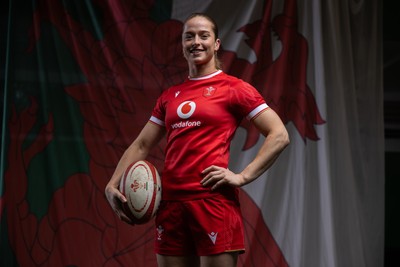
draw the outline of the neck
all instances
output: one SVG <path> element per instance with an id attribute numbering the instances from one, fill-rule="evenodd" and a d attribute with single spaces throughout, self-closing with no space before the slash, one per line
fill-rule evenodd
<path id="1" fill-rule="evenodd" d="M 189 64 L 189 75 L 191 78 L 195 78 L 205 76 L 215 72 L 218 70 L 214 65 L 212 66 L 200 65 L 196 65 L 190 66 Z"/>

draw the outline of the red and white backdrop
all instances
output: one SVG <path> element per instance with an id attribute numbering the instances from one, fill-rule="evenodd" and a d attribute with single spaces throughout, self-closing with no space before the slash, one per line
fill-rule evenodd
<path id="1" fill-rule="evenodd" d="M 240 256 L 240 266 L 382 266 L 384 241 L 384 184 L 383 109 L 381 34 L 381 5 L 379 1 L 345 0 L 279 0 L 157 1 L 45 0 L 27 1 L 8 1 L 8 20 L 2 19 L 4 32 L 1 44 L 6 52 L 3 68 L 3 100 L 0 196 L 0 266 L 156 266 L 153 250 L 153 222 L 139 226 L 130 226 L 120 222 L 109 207 L 104 196 L 104 188 L 124 150 L 147 121 L 157 97 L 166 88 L 183 80 L 187 75 L 187 66 L 182 54 L 180 41 L 183 19 L 193 12 L 205 12 L 214 17 L 219 25 L 223 51 L 220 55 L 225 71 L 254 85 L 283 120 L 290 134 L 291 143 L 271 169 L 259 179 L 243 188 L 241 197 L 246 236 L 246 253 Z M 232 144 L 231 170 L 240 171 L 254 156 L 263 140 L 251 125 L 243 122 Z M 162 171 L 164 140 L 150 155 L 149 159 Z"/>

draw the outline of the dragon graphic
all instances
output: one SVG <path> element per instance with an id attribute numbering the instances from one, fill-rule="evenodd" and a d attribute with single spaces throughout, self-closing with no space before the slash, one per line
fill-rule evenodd
<path id="1" fill-rule="evenodd" d="M 165 89 L 184 80 L 187 74 L 187 64 L 183 57 L 180 45 L 182 22 L 171 19 L 158 23 L 149 16 L 155 1 L 110 1 L 92 0 L 92 4 L 101 10 L 101 33 L 96 36 L 79 23 L 58 0 L 37 0 L 29 35 L 30 43 L 28 50 L 31 54 L 41 37 L 41 26 L 44 21 L 51 24 L 68 48 L 86 79 L 86 82 L 65 86 L 65 93 L 77 102 L 83 119 L 83 139 L 89 155 L 88 173 L 78 173 L 71 175 L 63 186 L 54 192 L 46 215 L 39 220 L 31 211 L 26 196 L 29 176 L 27 171 L 34 156 L 40 154 L 53 139 L 55 133 L 53 117 L 49 113 L 49 118 L 29 146 L 23 145 L 29 133 L 37 124 L 38 101 L 32 98 L 28 107 L 18 112 L 14 109 L 7 125 L 11 137 L 7 155 L 8 167 L 4 175 L 5 190 L 0 200 L 1 216 L 7 217 L 8 235 L 11 248 L 20 266 L 132 266 L 157 266 L 153 248 L 153 241 L 156 234 L 153 223 L 132 226 L 121 222 L 109 207 L 104 195 L 104 189 L 121 155 L 147 121 L 157 97 Z M 297 32 L 296 0 L 286 0 L 283 13 L 271 20 L 272 0 L 265 1 L 263 18 L 238 30 L 248 35 L 247 44 L 258 54 L 258 60 L 254 63 L 238 58 L 234 52 L 224 50 L 220 55 L 225 66 L 225 71 L 251 83 L 261 92 L 271 107 L 275 109 L 285 123 L 292 121 L 303 139 L 318 140 L 314 125 L 325 123 L 320 115 L 312 93 L 306 83 L 307 43 L 304 37 Z M 250 252 L 240 256 L 239 266 L 256 266 L 261 259 L 267 266 L 287 266 L 287 262 L 264 222 L 260 210 L 245 192 L 241 191 L 246 238 L 246 248 Z M 149 160 L 162 172 L 164 140 L 149 154 Z M 282 52 L 276 60 L 272 60 L 270 33 L 272 29 L 282 41 Z M 244 122 L 241 126 L 247 130 L 247 139 L 243 149 L 251 148 L 257 141 L 259 134 L 250 124 Z"/>

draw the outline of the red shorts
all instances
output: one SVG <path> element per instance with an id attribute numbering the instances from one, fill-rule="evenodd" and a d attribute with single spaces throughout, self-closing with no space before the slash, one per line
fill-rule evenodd
<path id="1" fill-rule="evenodd" d="M 245 248 L 244 243 L 243 225 L 239 203 L 236 201 L 228 200 L 221 197 L 210 198 L 187 201 L 162 201 L 159 208 L 156 219 L 156 231 L 155 250 L 156 254 L 173 256 L 194 255 L 203 256 L 235 251 L 243 253 Z"/>

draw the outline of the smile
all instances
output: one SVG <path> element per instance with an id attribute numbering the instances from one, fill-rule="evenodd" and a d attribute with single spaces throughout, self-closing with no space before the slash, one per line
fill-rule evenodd
<path id="1" fill-rule="evenodd" d="M 199 53 L 205 51 L 201 49 L 197 49 L 193 48 L 189 50 L 189 52 L 194 54 Z"/>

